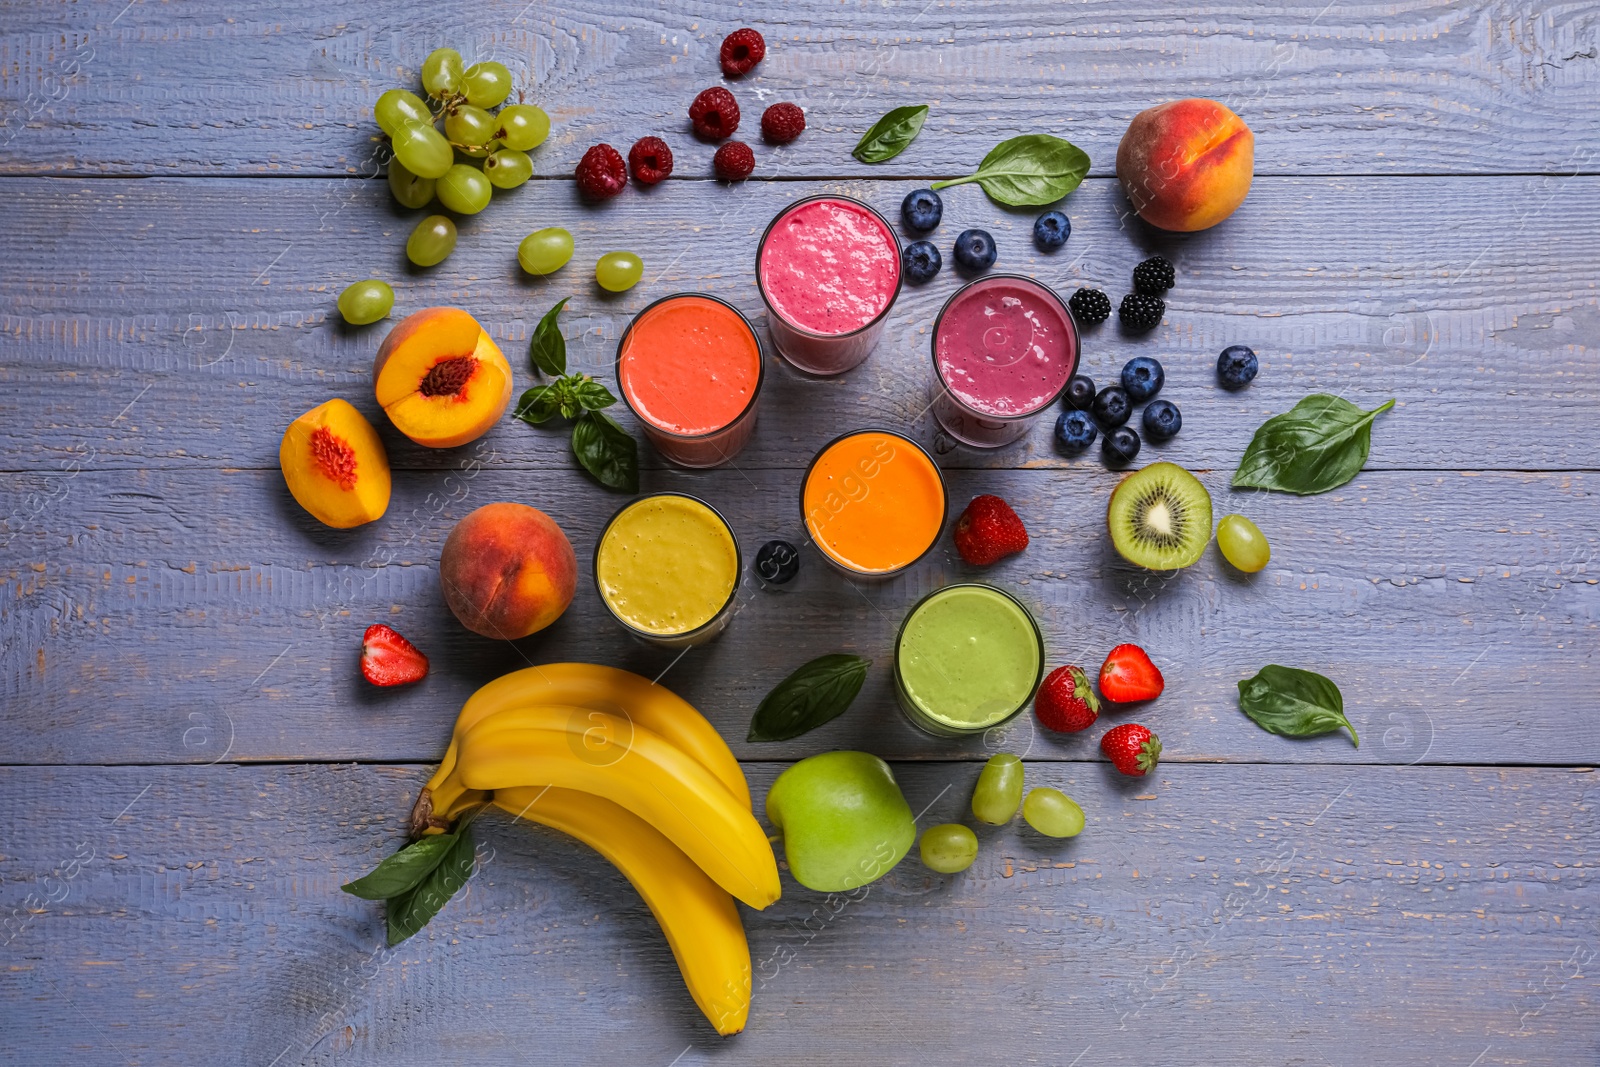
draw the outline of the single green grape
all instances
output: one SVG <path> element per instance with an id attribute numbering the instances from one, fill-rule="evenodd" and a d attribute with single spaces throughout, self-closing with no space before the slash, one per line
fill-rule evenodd
<path id="1" fill-rule="evenodd" d="M 470 147 L 486 146 L 494 139 L 498 125 L 496 117 L 482 108 L 467 104 L 456 106 L 444 120 L 444 132 L 449 141 L 456 145 Z"/>
<path id="2" fill-rule="evenodd" d="M 1255 574 L 1265 568 L 1270 559 L 1270 547 L 1262 531 L 1249 519 L 1239 514 L 1228 514 L 1219 521 L 1216 534 L 1219 549 L 1230 564 L 1241 571 Z"/>
<path id="3" fill-rule="evenodd" d="M 920 842 L 920 853 L 923 864 L 936 872 L 949 874 L 961 872 L 970 867 L 975 860 L 978 850 L 978 841 L 974 832 L 964 825 L 952 823 L 933 826 L 923 832 Z"/>
<path id="4" fill-rule="evenodd" d="M 395 157 L 412 173 L 423 178 L 440 178 L 453 164 L 454 156 L 449 142 L 430 124 L 408 122 L 399 127 L 392 135 L 392 144 Z"/>
<path id="5" fill-rule="evenodd" d="M 523 239 L 518 248 L 518 260 L 523 269 L 531 274 L 546 275 L 554 272 L 566 264 L 573 255 L 574 244 L 571 232 L 559 227 L 551 227 L 534 232 Z"/>
<path id="6" fill-rule="evenodd" d="M 421 81 L 426 91 L 435 98 L 442 98 L 454 94 L 460 89 L 464 74 L 462 57 L 454 48 L 440 48 L 432 52 L 424 61 L 421 72 Z"/>
<path id="7" fill-rule="evenodd" d="M 465 70 L 462 87 L 469 103 L 480 108 L 496 108 L 507 99 L 511 92 L 512 80 L 510 72 L 503 64 L 493 61 L 483 61 L 475 64 Z"/>
<path id="8" fill-rule="evenodd" d="M 456 245 L 457 233 L 456 225 L 447 217 L 442 215 L 431 215 L 420 221 L 409 236 L 406 246 L 406 253 L 409 260 L 418 266 L 429 267 L 441 262 L 450 255 Z"/>
<path id="9" fill-rule="evenodd" d="M 459 163 L 452 166 L 437 182 L 436 195 L 443 207 L 461 214 L 475 214 L 487 207 L 492 197 L 492 184 L 480 169 L 469 164 Z"/>
<path id="10" fill-rule="evenodd" d="M 548 135 L 550 127 L 549 117 L 542 109 L 534 105 L 514 104 L 501 109 L 497 114 L 498 124 L 496 135 L 506 147 L 521 151 L 528 151 L 542 143 Z"/>
<path id="11" fill-rule="evenodd" d="M 338 297 L 337 306 L 343 318 L 352 325 L 366 325 L 387 317 L 392 309 L 395 298 L 394 290 L 386 282 L 374 278 L 354 283 L 346 288 Z"/>
<path id="12" fill-rule="evenodd" d="M 1043 835 L 1059 838 L 1075 837 L 1085 828 L 1085 815 L 1077 803 L 1060 791 L 1050 787 L 1041 786 L 1031 790 L 1023 804 L 1023 817 L 1032 828 Z"/>
<path id="13" fill-rule="evenodd" d="M 1022 800 L 1024 777 L 1024 768 L 1020 759 L 1011 753 L 998 753 L 989 759 L 980 774 L 973 793 L 971 808 L 975 818 L 992 825 L 1004 825 L 1014 816 Z"/>
<path id="14" fill-rule="evenodd" d="M 600 257 L 595 270 L 596 279 L 600 286 L 610 292 L 620 292 L 625 291 L 637 283 L 642 276 L 643 264 L 639 256 L 630 252 L 619 251 L 606 253 Z"/>
<path id="15" fill-rule="evenodd" d="M 395 159 L 390 162 L 388 169 L 388 182 L 391 193 L 396 201 L 406 208 L 423 208 L 434 198 L 436 180 L 418 177 L 405 167 L 399 160 Z"/>
<path id="16" fill-rule="evenodd" d="M 427 105 L 421 98 L 410 92 L 402 89 L 390 89 L 381 94 L 374 106 L 374 118 L 385 134 L 391 135 L 408 121 L 431 125 L 433 117 Z"/>
<path id="17" fill-rule="evenodd" d="M 515 188 L 528 181 L 532 174 L 532 161 L 525 152 L 502 148 L 488 157 L 483 166 L 483 173 L 496 188 L 506 189 Z"/>

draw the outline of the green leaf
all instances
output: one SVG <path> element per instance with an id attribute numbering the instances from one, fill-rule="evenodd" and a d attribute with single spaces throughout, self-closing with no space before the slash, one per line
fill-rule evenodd
<path id="1" fill-rule="evenodd" d="M 571 441 L 574 454 L 581 465 L 604 486 L 634 494 L 639 491 L 637 444 L 624 428 L 602 410 L 585 411 L 573 426 Z"/>
<path id="2" fill-rule="evenodd" d="M 1372 423 L 1378 415 L 1395 405 L 1393 399 L 1368 413 L 1342 398 L 1326 394 L 1314 394 L 1303 399 L 1289 412 L 1275 416 L 1258 428 L 1241 461 L 1231 483 L 1237 487 L 1251 487 L 1308 495 L 1325 492 L 1349 482 L 1362 470 L 1370 451 Z"/>
<path id="3" fill-rule="evenodd" d="M 1360 744 L 1355 729 L 1344 714 L 1342 696 L 1337 686 L 1329 679 L 1313 672 L 1276 665 L 1266 665 L 1255 676 L 1238 682 L 1240 709 L 1262 728 L 1279 735 L 1300 738 L 1316 736 L 1347 728 L 1357 748 Z"/>
<path id="4" fill-rule="evenodd" d="M 1009 139 L 996 146 L 984 159 L 975 173 L 966 177 L 932 183 L 933 190 L 977 181 L 991 199 L 1008 206 L 1039 206 L 1053 203 L 1076 189 L 1090 168 L 1090 158 L 1081 149 L 1060 138 L 1045 134 L 1028 134 Z"/>
<path id="5" fill-rule="evenodd" d="M 616 404 L 617 399 L 604 385 L 593 379 L 586 376 L 578 376 L 572 379 L 574 397 L 583 409 L 594 411 Z"/>
<path id="6" fill-rule="evenodd" d="M 920 132 L 929 110 L 927 105 L 897 107 L 884 115 L 866 132 L 850 154 L 863 163 L 879 163 L 891 159 L 907 148 Z"/>
<path id="7" fill-rule="evenodd" d="M 530 342 L 530 358 L 536 370 L 550 376 L 559 376 L 566 373 L 566 343 L 557 323 L 557 318 L 570 298 L 563 298 L 543 316 L 535 329 Z"/>
<path id="8" fill-rule="evenodd" d="M 346 892 L 366 900 L 382 900 L 400 895 L 414 888 L 442 862 L 455 840 L 455 834 L 444 834 L 421 838 L 386 858 L 370 873 L 341 887 Z"/>
<path id="9" fill-rule="evenodd" d="M 532 387 L 523 393 L 514 412 L 515 417 L 531 424 L 541 424 L 555 415 L 560 405 L 560 391 L 557 383 Z"/>
<path id="10" fill-rule="evenodd" d="M 412 889 L 387 901 L 386 908 L 389 946 L 393 946 L 405 940 L 422 928 L 467 881 L 475 868 L 475 845 L 469 826 L 463 826 L 455 834 L 442 836 L 452 839 L 451 845 L 440 862 Z"/>
<path id="11" fill-rule="evenodd" d="M 862 687 L 871 661 L 852 654 L 828 654 L 806 663 L 777 685 L 763 700 L 753 716 L 747 736 L 750 742 L 788 740 L 802 735 L 832 720 L 845 712 Z"/>

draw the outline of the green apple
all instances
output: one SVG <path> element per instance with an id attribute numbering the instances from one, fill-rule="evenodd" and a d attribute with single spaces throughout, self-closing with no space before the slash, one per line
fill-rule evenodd
<path id="1" fill-rule="evenodd" d="M 802 886 L 825 893 L 849 890 L 876 880 L 901 861 L 917 838 L 914 817 L 886 762 L 865 752 L 836 751 L 803 759 L 780 775 L 767 794 L 766 817 L 782 832 L 789 869 Z"/>

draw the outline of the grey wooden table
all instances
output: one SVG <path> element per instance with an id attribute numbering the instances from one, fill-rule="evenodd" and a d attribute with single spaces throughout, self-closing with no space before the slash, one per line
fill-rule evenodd
<path id="1" fill-rule="evenodd" d="M 1597 268 L 1600 263 L 1600 9 L 1592 3 L 1341 1 L 1300 5 L 796 0 L 769 5 L 620 3 L 246 3 L 0 3 L 0 186 L 5 194 L 0 363 L 0 685 L 0 1061 L 19 1064 L 1030 1063 L 1575 1064 L 1599 1055 L 1596 782 L 1600 748 Z M 1025 718 L 1006 742 L 1089 812 L 1089 830 L 1064 844 L 1016 828 L 986 833 L 976 866 L 937 877 L 910 859 L 840 912 L 786 878 L 780 903 L 746 917 L 757 973 L 749 1031 L 717 1040 L 694 1010 L 649 913 L 611 868 L 555 833 L 486 820 L 479 875 L 418 938 L 385 950 L 379 909 L 337 889 L 389 851 L 467 693 L 524 662 L 579 658 L 660 673 L 671 657 L 628 643 L 586 583 L 558 625 L 513 647 L 467 634 L 441 604 L 434 565 L 452 522 L 483 502 L 520 499 L 555 515 L 585 559 L 616 500 L 575 471 L 560 434 L 506 421 L 473 447 L 424 452 L 394 433 L 371 399 L 370 364 L 381 330 L 342 326 L 333 299 L 352 279 L 393 278 L 400 313 L 442 302 L 475 312 L 531 380 L 521 354 L 533 322 L 564 296 L 575 360 L 602 369 L 631 313 L 667 291 L 705 289 L 757 315 L 753 245 L 779 206 L 815 191 L 846 191 L 891 211 L 908 189 L 969 169 L 996 141 L 1026 131 L 1066 135 L 1094 158 L 1092 176 L 1065 202 L 1075 232 L 1060 254 L 1032 249 L 1029 214 L 999 210 L 971 185 L 948 193 L 942 241 L 969 224 L 994 231 L 1003 268 L 1120 294 L 1135 261 L 1161 251 L 1181 277 L 1153 339 L 1088 334 L 1084 366 L 1102 380 L 1135 353 L 1162 358 L 1185 430 L 1154 455 L 1196 468 L 1223 510 L 1246 509 L 1273 538 L 1272 566 L 1244 580 L 1214 555 L 1177 577 L 1135 573 L 1108 551 L 1099 518 L 1115 474 L 1052 450 L 1047 424 L 1004 452 L 942 451 L 953 499 L 997 491 L 1027 516 L 1035 545 L 987 572 L 1037 609 L 1054 662 L 1093 664 L 1121 639 L 1149 647 L 1169 681 L 1148 719 L 1167 745 L 1159 774 L 1126 781 L 1100 762 L 1091 736 L 1036 736 Z M 918 594 L 970 571 L 945 543 L 912 573 L 883 587 L 853 588 L 810 555 L 789 592 L 750 589 L 730 632 L 672 666 L 664 681 L 703 707 L 746 763 L 758 799 L 788 760 L 859 746 L 889 758 L 924 825 L 960 817 L 985 748 L 919 736 L 895 711 L 884 671 L 896 623 Z M 370 103 L 441 43 L 505 62 L 556 122 L 531 183 L 466 223 L 456 254 L 432 271 L 407 270 L 399 252 L 414 215 L 396 209 L 377 173 Z M 803 380 L 772 362 L 757 437 L 732 468 L 687 474 L 644 454 L 646 489 L 691 489 L 726 509 L 747 551 L 771 536 L 797 537 L 798 472 L 821 441 L 860 424 L 892 425 L 940 447 L 925 409 L 930 320 L 957 281 L 949 272 L 902 297 L 871 361 L 836 381 Z M 1128 218 L 1110 166 L 1127 119 L 1152 103 L 1195 94 L 1229 102 L 1257 134 L 1257 179 L 1241 211 L 1212 232 L 1163 236 Z M 285 493 L 275 449 L 289 419 L 336 394 L 374 417 L 397 471 L 384 520 L 348 533 L 319 527 Z M 1368 469 L 1343 489 L 1309 500 L 1229 491 L 1228 478 L 1256 424 L 1314 390 L 1397 407 L 1379 423 Z M 747 23 L 766 33 L 770 56 L 737 90 L 749 118 L 780 98 L 805 106 L 811 127 L 791 148 L 759 148 L 756 179 L 732 189 L 706 180 L 711 151 L 686 135 L 686 102 L 712 83 L 722 34 Z M 762 693 L 804 657 L 855 649 L 881 665 L 848 715 L 794 743 L 747 745 L 743 728 Z M 1234 682 L 1277 660 L 1336 678 L 1364 743 L 1274 738 L 1239 715 Z M 595 209 L 579 204 L 569 173 L 586 146 L 663 134 L 679 154 L 673 181 Z M 431 654 L 435 673 L 412 691 L 373 692 L 354 671 L 361 630 L 389 620 Z M 847 151 L 877 114 L 919 101 L 933 106 L 921 139 L 891 165 L 863 167 Z M 533 281 L 513 261 L 519 237 L 548 224 L 572 229 L 580 254 L 565 272 Z M 646 282 L 615 298 L 598 293 L 587 264 L 610 247 L 642 253 Z M 1242 395 L 1214 387 L 1215 353 L 1236 342 L 1262 353 L 1262 376 Z"/>

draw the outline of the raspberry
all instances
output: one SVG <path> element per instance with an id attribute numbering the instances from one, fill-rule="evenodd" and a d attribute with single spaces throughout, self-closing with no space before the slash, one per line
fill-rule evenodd
<path id="1" fill-rule="evenodd" d="M 602 143 L 589 148 L 576 168 L 575 175 L 581 193 L 586 197 L 597 200 L 607 199 L 619 193 L 625 187 L 627 176 L 626 166 L 622 157 L 611 145 Z"/>
<path id="2" fill-rule="evenodd" d="M 647 186 L 656 184 L 669 176 L 673 168 L 673 156 L 670 148 L 662 139 L 648 135 L 637 142 L 629 152 L 629 168 L 635 181 Z"/>
<path id="3" fill-rule="evenodd" d="M 713 158 L 713 168 L 718 179 L 727 182 L 744 181 L 753 171 L 755 162 L 752 149 L 745 143 L 737 141 L 731 141 L 718 148 Z"/>
<path id="4" fill-rule="evenodd" d="M 766 49 L 764 39 L 758 31 L 748 27 L 737 30 L 727 36 L 721 44 L 719 58 L 723 74 L 731 78 L 742 76 L 755 67 L 764 57 Z"/>
<path id="5" fill-rule="evenodd" d="M 718 140 L 731 136 L 737 129 L 740 119 L 740 111 L 736 100 L 731 92 L 719 86 L 714 86 L 703 91 L 695 98 L 688 112 L 696 135 L 705 140 Z"/>
<path id="6" fill-rule="evenodd" d="M 784 102 L 774 104 L 766 109 L 761 118 L 762 137 L 769 143 L 778 145 L 787 144 L 793 141 L 804 131 L 806 124 L 804 112 L 800 107 L 791 103 Z"/>

